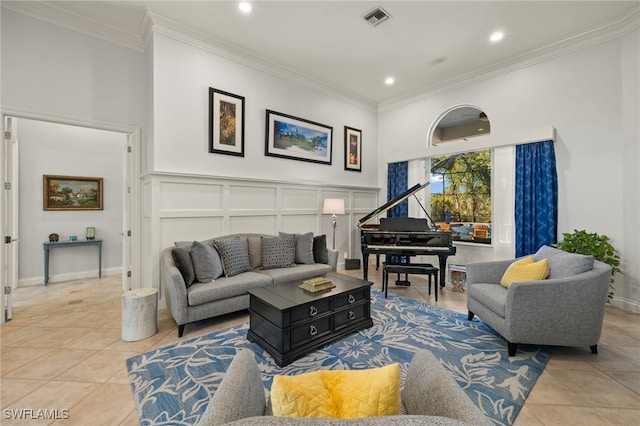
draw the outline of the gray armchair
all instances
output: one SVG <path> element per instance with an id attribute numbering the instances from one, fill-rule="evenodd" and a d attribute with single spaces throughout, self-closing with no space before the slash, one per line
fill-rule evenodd
<path id="1" fill-rule="evenodd" d="M 589 346 L 593 354 L 597 354 L 597 346 L 601 333 L 611 273 L 610 266 L 587 256 L 569 253 L 544 245 L 534 256 L 535 262 L 547 257 L 550 273 L 547 280 L 513 282 L 508 289 L 500 285 L 501 278 L 513 260 L 498 261 L 468 264 L 466 273 L 468 289 L 467 304 L 469 321 L 473 319 L 475 315 L 507 339 L 509 356 L 515 356 L 518 343 L 561 346 Z"/>
<path id="2" fill-rule="evenodd" d="M 271 416 L 270 402 L 266 399 L 261 374 L 252 351 L 242 350 L 237 353 L 197 426 L 243 425 L 280 426 L 297 426 L 301 425 L 316 426 L 384 426 L 407 425 L 462 426 L 466 425 L 489 426 L 493 424 L 473 402 L 441 365 L 435 356 L 427 350 L 420 350 L 414 356 L 407 370 L 402 399 L 406 414 L 391 416 L 369 417 L 348 420 L 344 419 L 283 417 Z"/>

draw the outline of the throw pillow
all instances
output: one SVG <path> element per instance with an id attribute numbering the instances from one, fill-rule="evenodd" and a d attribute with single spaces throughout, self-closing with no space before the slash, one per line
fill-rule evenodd
<path id="1" fill-rule="evenodd" d="M 292 234 L 285 234 L 287 235 L 276 237 L 262 237 L 261 241 L 262 259 L 262 269 L 268 269 L 283 268 L 295 266 L 295 236 Z"/>
<path id="2" fill-rule="evenodd" d="M 535 263 L 533 256 L 527 256 L 512 263 L 505 272 L 500 282 L 501 286 L 508 288 L 513 282 L 541 280 L 546 279 L 549 275 L 548 259 L 543 259 Z"/>
<path id="3" fill-rule="evenodd" d="M 318 235 L 313 238 L 313 251 L 314 259 L 315 263 L 321 263 L 326 264 L 329 262 L 328 257 L 328 252 L 326 244 L 326 235 Z"/>
<path id="4" fill-rule="evenodd" d="M 361 370 L 324 370 L 292 376 L 275 375 L 270 394 L 274 416 L 304 417 L 324 417 L 350 419 L 374 416 L 399 415 L 401 402 L 400 391 L 400 368 L 398 362 L 384 367 Z"/>
<path id="5" fill-rule="evenodd" d="M 562 250 L 544 245 L 533 255 L 535 260 L 539 260 L 543 258 L 547 258 L 549 265 L 549 279 L 555 279 L 564 278 L 580 274 L 589 271 L 593 269 L 594 259 L 592 256 L 566 252 Z"/>
<path id="6" fill-rule="evenodd" d="M 191 256 L 197 281 L 202 283 L 211 282 L 223 275 L 223 269 L 220 257 L 215 248 L 209 244 L 204 244 L 197 241 L 194 241 L 191 246 Z"/>
<path id="7" fill-rule="evenodd" d="M 246 244 L 239 238 L 215 240 L 214 239 L 213 244 L 218 251 L 222 260 L 222 264 L 225 276 L 227 277 L 231 277 L 251 270 Z"/>
<path id="8" fill-rule="evenodd" d="M 313 239 L 314 237 L 312 232 L 301 234 L 292 234 L 295 235 L 295 264 L 314 264 L 315 262 L 313 251 Z M 280 236 L 289 235 L 293 235 L 281 232 L 279 234 Z"/>
<path id="9" fill-rule="evenodd" d="M 252 236 L 247 238 L 247 243 L 250 265 L 253 270 L 260 268 L 262 260 L 261 245 L 261 236 Z"/>
<path id="10" fill-rule="evenodd" d="M 180 272 L 183 277 L 185 284 L 187 288 L 194 282 L 195 278 L 195 272 L 193 262 L 191 257 L 191 253 L 186 249 L 182 247 L 174 247 L 171 252 L 175 263 L 177 268 Z"/>

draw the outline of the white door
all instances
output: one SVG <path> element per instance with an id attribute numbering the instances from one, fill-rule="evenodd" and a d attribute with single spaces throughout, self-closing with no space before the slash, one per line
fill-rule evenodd
<path id="1" fill-rule="evenodd" d="M 17 127 L 15 118 L 3 116 L 3 126 L 4 142 L 2 151 L 3 155 L 0 167 L 2 167 L 3 193 L 2 221 L 3 237 L 1 254 L 2 266 L 2 287 L 0 291 L 2 298 L 2 305 L 3 313 L 1 317 L 1 324 L 12 318 L 13 293 L 17 287 L 18 265 L 18 199 L 18 172 Z"/>

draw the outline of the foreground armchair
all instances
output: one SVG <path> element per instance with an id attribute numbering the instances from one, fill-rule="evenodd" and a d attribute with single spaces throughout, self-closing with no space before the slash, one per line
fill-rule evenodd
<path id="1" fill-rule="evenodd" d="M 518 343 L 563 346 L 588 346 L 595 355 L 602 328 L 611 272 L 610 266 L 591 257 L 566 252 L 544 245 L 532 258 L 537 262 L 547 258 L 550 277 L 540 280 L 514 282 L 507 288 L 499 283 L 514 260 L 473 263 L 467 265 L 467 276 L 468 294 L 467 299 L 468 319 L 472 320 L 475 315 L 507 339 L 509 356 L 515 356 Z"/>
<path id="2" fill-rule="evenodd" d="M 402 404 L 407 414 L 349 419 L 310 417 L 278 417 L 271 415 L 270 402 L 266 400 L 261 374 L 252 351 L 242 350 L 236 354 L 224 377 L 197 426 L 242 425 L 268 425 L 359 426 L 419 425 L 458 426 L 468 425 L 489 426 L 493 424 L 471 400 L 442 366 L 434 355 L 426 350 L 417 351 L 407 370 Z"/>

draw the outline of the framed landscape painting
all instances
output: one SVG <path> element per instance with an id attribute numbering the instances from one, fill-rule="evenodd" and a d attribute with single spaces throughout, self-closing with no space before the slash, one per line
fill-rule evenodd
<path id="1" fill-rule="evenodd" d="M 332 136 L 333 128 L 329 126 L 267 109 L 266 116 L 265 156 L 270 156 L 331 165 L 332 160 Z"/>
<path id="2" fill-rule="evenodd" d="M 212 88 L 209 88 L 209 152 L 223 154 L 239 156 L 244 156 L 244 118 L 245 114 L 244 97 Z"/>
<path id="3" fill-rule="evenodd" d="M 345 126 L 344 129 L 345 151 L 345 170 L 348 170 L 361 172 L 362 168 L 361 164 L 362 156 L 361 150 L 362 138 L 362 132 L 361 130 Z"/>
<path id="4" fill-rule="evenodd" d="M 81 177 L 75 176 L 43 175 L 43 210 L 103 210 L 103 178 L 99 177 Z"/>

